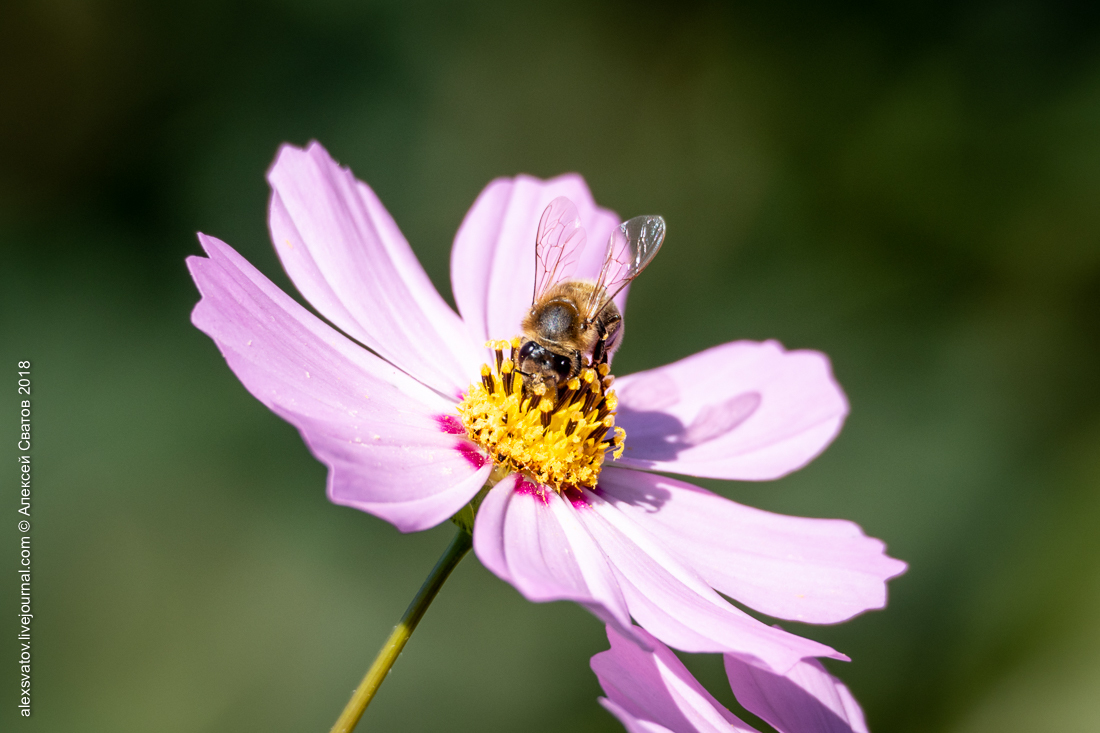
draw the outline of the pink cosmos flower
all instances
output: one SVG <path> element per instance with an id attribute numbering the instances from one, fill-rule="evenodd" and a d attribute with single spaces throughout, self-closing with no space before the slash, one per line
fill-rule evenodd
<path id="1" fill-rule="evenodd" d="M 785 672 L 806 656 L 846 657 L 823 645 L 762 623 L 722 598 L 721 593 L 770 616 L 812 623 L 834 623 L 885 605 L 885 581 L 906 568 L 851 522 L 788 517 L 752 509 L 650 470 L 726 479 L 761 480 L 779 477 L 804 465 L 833 440 L 848 408 L 823 354 L 785 350 L 777 343 L 730 342 L 658 369 L 619 378 L 617 425 L 625 430 L 625 455 L 603 466 L 596 485 L 565 488 L 541 485 L 514 455 L 507 461 L 468 424 L 472 402 L 501 393 L 509 360 L 485 347 L 488 339 L 513 339 L 531 302 L 536 227 L 547 203 L 562 195 L 573 201 L 590 243 L 606 242 L 621 220 L 595 204 L 582 178 L 572 174 L 545 181 L 524 176 L 495 180 L 481 193 L 458 230 L 452 253 L 452 279 L 457 315 L 435 290 L 395 223 L 371 190 L 314 143 L 304 150 L 284 145 L 271 169 L 270 231 L 278 256 L 300 292 L 335 329 L 287 296 L 229 246 L 213 237 L 198 235 L 207 256 L 187 259 L 202 296 L 191 320 L 212 338 L 248 391 L 297 428 L 314 455 L 328 466 L 328 498 L 381 517 L 405 532 L 430 528 L 452 517 L 490 483 L 473 527 L 474 550 L 485 566 L 533 601 L 574 600 L 628 635 L 632 618 L 660 641 L 689 652 L 723 652 Z M 589 245 L 580 254 L 575 276 L 594 278 L 603 260 L 603 247 Z M 598 472 L 605 456 L 598 434 L 591 467 Z M 524 418 L 521 395 L 511 394 L 513 420 Z M 545 429 L 564 439 L 564 416 Z M 551 450 L 537 439 L 519 451 Z M 608 420 L 593 407 L 580 420 Z M 626 290 L 615 301 L 624 309 Z"/>
<path id="2" fill-rule="evenodd" d="M 723 732 L 754 733 L 758 732 L 725 708 L 706 691 L 668 648 L 643 630 L 635 629 L 634 634 L 651 646 L 651 652 L 626 639 L 609 626 L 606 631 L 612 648 L 593 656 L 591 666 L 608 698 L 600 698 L 600 703 L 621 721 L 629 733 L 714 733 Z M 785 674 L 779 674 L 726 654 L 725 661 L 727 675 L 737 700 L 748 710 L 782 733 L 868 733 L 862 710 L 846 686 L 825 671 L 817 660 L 802 660 Z"/>

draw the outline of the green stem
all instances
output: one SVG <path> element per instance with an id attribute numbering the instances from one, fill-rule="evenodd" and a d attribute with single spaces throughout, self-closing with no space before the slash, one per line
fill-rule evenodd
<path id="1" fill-rule="evenodd" d="M 471 534 L 460 528 L 456 535 L 423 584 L 402 618 L 385 643 L 332 729 L 330 733 L 348 733 L 353 730 L 429 606 L 449 575 L 472 546 Z"/>

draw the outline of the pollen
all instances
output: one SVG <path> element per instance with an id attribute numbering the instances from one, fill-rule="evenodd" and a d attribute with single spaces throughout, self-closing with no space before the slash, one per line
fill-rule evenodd
<path id="1" fill-rule="evenodd" d="M 515 369 L 521 339 L 509 341 L 491 341 L 486 345 L 496 353 L 494 363 L 481 366 L 480 381 L 472 384 L 458 408 L 461 421 L 468 437 L 484 449 L 502 472 L 520 472 L 560 493 L 570 488 L 595 487 L 608 450 L 618 459 L 624 448 L 625 430 L 615 426 L 616 395 L 611 388 L 613 379 L 606 364 L 583 368 L 580 374 L 559 386 L 554 395 L 543 384 L 525 392 L 522 377 Z"/>

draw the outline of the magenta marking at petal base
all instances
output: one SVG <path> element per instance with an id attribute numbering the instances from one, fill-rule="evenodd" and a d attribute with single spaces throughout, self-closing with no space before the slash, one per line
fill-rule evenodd
<path id="1" fill-rule="evenodd" d="M 592 506 L 584 495 L 583 491 L 577 488 L 567 488 L 562 492 L 564 497 L 568 500 L 575 509 L 581 510 L 590 508 Z"/>
<path id="2" fill-rule="evenodd" d="M 479 470 L 487 463 L 488 459 L 483 453 L 469 445 L 460 445 L 455 448 L 471 464 L 475 470 Z"/>
<path id="3" fill-rule="evenodd" d="M 521 495 L 529 495 L 533 496 L 545 505 L 549 503 L 546 488 L 531 482 L 520 475 L 517 479 L 514 489 L 515 493 Z"/>
<path id="4" fill-rule="evenodd" d="M 461 422 L 457 417 L 450 415 L 437 415 L 433 417 L 443 432 L 450 434 L 465 434 L 465 429 Z"/>

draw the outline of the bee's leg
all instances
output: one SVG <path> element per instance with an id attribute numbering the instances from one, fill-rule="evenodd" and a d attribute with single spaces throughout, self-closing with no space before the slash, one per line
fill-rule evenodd
<path id="1" fill-rule="evenodd" d="M 606 335 L 601 338 L 597 348 L 599 352 L 599 357 L 596 363 L 599 364 L 607 363 L 610 355 L 610 351 L 608 347 L 608 336 Z"/>
<path id="2" fill-rule="evenodd" d="M 592 361 L 593 365 L 598 365 L 607 362 L 609 354 L 609 333 L 605 326 L 602 322 L 597 322 L 597 327 L 599 334 L 599 338 L 593 350 Z"/>
<path id="3" fill-rule="evenodd" d="M 594 352 L 600 354 L 597 363 L 605 363 L 609 360 L 611 352 L 615 349 L 621 339 L 622 331 L 622 320 L 621 317 L 608 324 L 605 329 L 601 323 L 601 336 Z"/>

